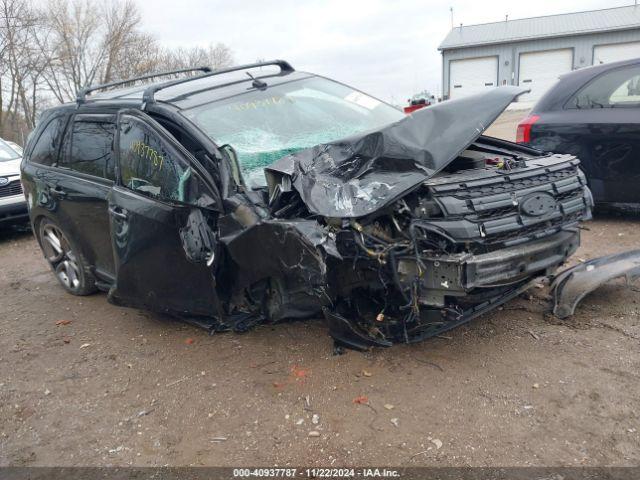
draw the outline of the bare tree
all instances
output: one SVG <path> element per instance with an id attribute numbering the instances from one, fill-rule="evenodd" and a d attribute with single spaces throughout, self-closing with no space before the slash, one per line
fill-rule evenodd
<path id="1" fill-rule="evenodd" d="M 0 0 L 0 127 L 4 133 L 7 116 L 14 126 L 24 122 L 27 129 L 31 129 L 35 124 L 37 104 L 39 98 L 38 91 L 42 73 L 42 53 L 32 41 L 35 31 L 41 26 L 41 19 L 37 13 L 26 0 Z"/>
<path id="2" fill-rule="evenodd" d="M 138 32 L 133 32 L 119 48 L 117 58 L 112 63 L 111 72 L 107 77 L 105 74 L 105 81 L 120 80 L 134 77 L 156 72 L 162 70 L 162 65 L 163 51 L 154 37 L 149 34 Z"/>
<path id="3" fill-rule="evenodd" d="M 62 102 L 71 100 L 79 89 L 100 79 L 100 69 L 104 64 L 109 53 L 103 48 L 106 42 L 105 27 L 101 25 L 102 13 L 99 4 L 91 0 L 50 0 L 45 8 L 47 21 L 46 37 L 41 39 L 40 43 L 43 49 L 49 52 L 49 59 L 45 73 L 46 82 L 58 101 Z"/>
<path id="4" fill-rule="evenodd" d="M 178 48 L 171 50 L 166 50 L 163 56 L 162 63 L 163 68 L 168 70 L 193 67 L 198 66 L 208 66 L 214 69 L 224 68 L 233 65 L 234 61 L 233 54 L 230 48 L 226 45 L 221 43 L 211 44 L 207 47 Z"/>
<path id="5" fill-rule="evenodd" d="M 139 34 L 138 29 L 141 18 L 136 6 L 131 0 L 126 0 L 121 3 L 112 2 L 105 5 L 105 30 L 102 48 L 107 52 L 102 74 L 102 84 L 114 80 L 114 74 L 117 69 L 117 64 L 126 60 L 125 56 L 137 53 L 144 53 L 146 48 L 155 46 L 156 40 L 147 35 Z"/>
<path id="6" fill-rule="evenodd" d="M 214 45 L 209 45 L 208 50 L 208 55 L 209 65 L 213 68 L 222 68 L 232 66 L 235 62 L 232 50 L 226 45 L 222 43 L 218 43 Z"/>
<path id="7" fill-rule="evenodd" d="M 21 139 L 16 129 L 26 132 L 34 126 L 39 111 L 48 103 L 72 101 L 79 89 L 92 84 L 110 82 L 150 73 L 205 65 L 214 68 L 221 68 L 234 64 L 233 54 L 229 47 L 221 43 L 200 47 L 169 49 L 163 48 L 155 37 L 141 30 L 141 16 L 134 0 L 42 0 L 40 9 L 32 6 L 30 0 L 0 0 L 0 135 L 9 129 L 11 138 Z M 11 125 L 7 127 L 7 119 L 11 120 Z M 24 123 L 24 128 L 15 126 Z"/>

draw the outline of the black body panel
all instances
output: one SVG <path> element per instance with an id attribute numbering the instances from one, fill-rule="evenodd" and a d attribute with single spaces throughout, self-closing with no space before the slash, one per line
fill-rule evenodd
<path id="1" fill-rule="evenodd" d="M 109 294 L 109 300 L 120 305 L 135 306 L 172 314 L 211 315 L 216 313 L 212 273 L 205 263 L 190 262 L 183 247 L 180 231 L 186 224 L 190 211 L 188 207 L 176 208 L 135 194 L 127 190 L 116 187 L 111 192 L 109 199 L 114 254 L 117 267 L 117 276 Z"/>
<path id="2" fill-rule="evenodd" d="M 56 219 L 67 227 L 69 232 L 82 248 L 84 256 L 95 268 L 99 272 L 110 277 L 115 274 L 112 246 L 109 231 L 108 196 L 113 184 L 107 181 L 100 181 L 94 178 L 87 178 L 61 171 L 57 171 L 55 176 L 48 176 L 45 182 L 49 192 L 49 199 L 53 201 L 55 205 Z"/>

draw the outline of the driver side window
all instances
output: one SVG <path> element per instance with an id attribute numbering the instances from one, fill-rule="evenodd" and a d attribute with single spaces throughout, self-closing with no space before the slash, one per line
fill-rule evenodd
<path id="1" fill-rule="evenodd" d="M 143 195 L 163 201 L 188 203 L 197 204 L 199 183 L 194 172 L 182 154 L 147 124 L 133 117 L 126 116 L 121 119 L 119 137 L 119 164 L 122 183 L 125 187 Z"/>

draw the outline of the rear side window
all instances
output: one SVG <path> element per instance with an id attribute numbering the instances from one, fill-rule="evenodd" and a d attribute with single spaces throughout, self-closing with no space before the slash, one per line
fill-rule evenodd
<path id="1" fill-rule="evenodd" d="M 190 166 L 176 149 L 147 124 L 131 117 L 124 117 L 121 123 L 119 141 L 120 171 L 123 185 L 128 188 L 146 196 L 166 201 L 176 201 L 188 203 L 190 198 L 194 198 L 192 190 L 196 182 L 195 175 Z"/>
<path id="2" fill-rule="evenodd" d="M 50 166 L 56 163 L 57 159 L 58 149 L 60 142 L 60 136 L 63 125 L 64 117 L 57 117 L 50 121 L 43 130 L 32 150 L 29 156 L 29 161 L 32 163 Z"/>
<path id="3" fill-rule="evenodd" d="M 115 168 L 113 154 L 113 142 L 115 131 L 115 124 L 111 122 L 80 119 L 76 118 L 67 136 L 70 141 L 70 146 L 65 147 L 65 156 L 61 159 L 60 166 L 66 168 L 86 174 L 111 180 L 115 180 Z"/>
<path id="4" fill-rule="evenodd" d="M 575 109 L 613 108 L 626 107 L 640 107 L 640 66 L 632 66 L 630 67 L 620 68 L 600 75 L 590 82 L 569 100 L 566 108 Z"/>

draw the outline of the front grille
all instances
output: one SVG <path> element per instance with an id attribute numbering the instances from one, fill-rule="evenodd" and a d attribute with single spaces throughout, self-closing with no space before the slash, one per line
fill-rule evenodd
<path id="1" fill-rule="evenodd" d="M 504 217 L 510 215 L 519 215 L 519 204 L 515 203 L 511 200 L 509 206 L 502 206 L 495 208 L 473 208 L 473 204 L 471 204 L 472 211 L 465 217 L 474 220 L 489 220 Z M 584 185 L 577 181 L 568 192 L 557 193 L 555 189 L 542 189 L 538 191 L 543 191 L 547 190 L 555 199 L 558 203 L 558 207 L 562 210 L 575 206 L 575 201 L 583 198 L 583 193 Z M 524 195 L 519 196 L 524 197 Z"/>
<path id="2" fill-rule="evenodd" d="M 443 230 L 460 243 L 472 242 L 489 246 L 497 244 L 510 244 L 545 237 L 588 216 L 590 207 L 588 196 L 585 192 L 586 182 L 584 175 L 573 161 L 552 163 L 546 168 L 521 169 L 508 174 L 499 173 L 492 177 L 465 178 L 462 182 L 457 177 L 441 178 L 437 184 L 429 185 L 432 197 L 441 207 L 442 217 L 429 219 L 431 223 Z M 538 192 L 554 198 L 555 208 L 540 216 L 530 215 L 522 211 L 521 206 L 526 199 Z"/>
<path id="3" fill-rule="evenodd" d="M 22 194 L 23 192 L 21 184 L 19 180 L 15 180 L 5 185 L 0 186 L 0 197 L 5 197 L 17 195 Z"/>
<path id="4" fill-rule="evenodd" d="M 460 190 L 456 193 L 456 197 L 468 199 L 477 198 L 504 193 L 508 193 L 557 182 L 578 175 L 578 170 L 576 166 L 552 172 L 548 172 L 536 175 L 528 178 L 514 179 L 501 183 L 497 182 L 492 184 L 475 187 L 471 187 L 465 190 Z"/>
<path id="5" fill-rule="evenodd" d="M 490 235 L 486 239 L 488 243 L 500 243 L 512 241 L 518 238 L 536 238 L 544 233 L 556 233 L 561 227 L 575 224 L 582 219 L 582 213 L 572 214 L 565 217 L 555 219 L 526 226 L 523 226 L 515 231 L 503 232 Z"/>

